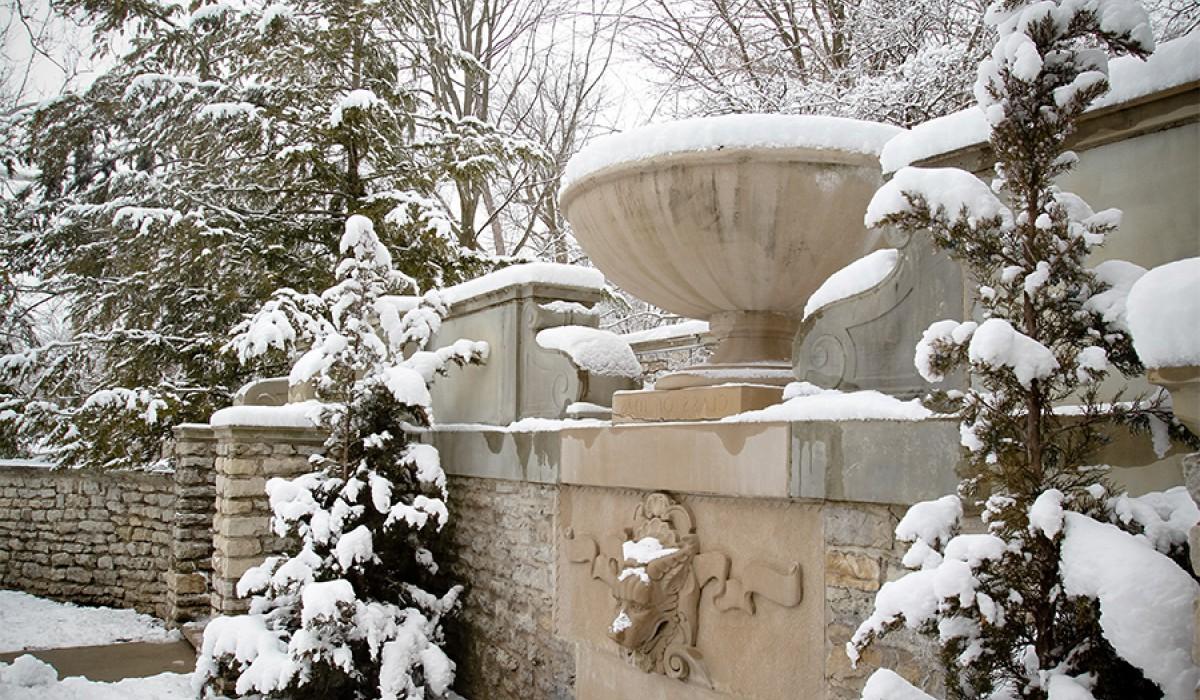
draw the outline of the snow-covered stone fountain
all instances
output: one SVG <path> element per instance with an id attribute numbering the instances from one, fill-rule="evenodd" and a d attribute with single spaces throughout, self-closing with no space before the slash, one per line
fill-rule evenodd
<path id="1" fill-rule="evenodd" d="M 594 263 L 616 284 L 642 299 L 681 316 L 708 319 L 719 343 L 710 362 L 669 375 L 658 382 L 658 390 L 735 384 L 759 390 L 706 413 L 736 412 L 779 400 L 779 388 L 793 380 L 790 349 L 808 298 L 828 276 L 874 248 L 875 239 L 863 228 L 862 217 L 868 201 L 880 183 L 879 150 L 899 129 L 881 124 L 825 117 L 766 115 L 737 115 L 653 125 L 596 140 L 569 163 L 559 200 L 577 238 Z M 635 418 L 715 418 L 721 415 L 662 415 L 662 404 L 647 405 L 645 396 Z"/>

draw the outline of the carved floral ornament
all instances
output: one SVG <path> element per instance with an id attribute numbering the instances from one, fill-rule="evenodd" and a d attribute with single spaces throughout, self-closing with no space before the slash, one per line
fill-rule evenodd
<path id="1" fill-rule="evenodd" d="M 713 590 L 713 604 L 720 613 L 736 609 L 755 615 L 755 596 L 763 597 L 785 607 L 797 606 L 803 597 L 800 564 L 794 562 L 784 571 L 760 562 L 749 563 L 739 577 L 730 577 L 730 559 L 719 551 L 703 551 L 689 510 L 665 493 L 649 493 L 635 509 L 632 526 L 598 541 L 593 536 L 566 531 L 568 561 L 591 565 L 590 575 L 608 585 L 615 600 L 615 614 L 607 635 L 619 645 L 626 660 L 639 669 L 682 680 L 692 678 L 705 685 L 711 685 L 700 650 L 696 647 L 701 595 L 706 586 Z"/>

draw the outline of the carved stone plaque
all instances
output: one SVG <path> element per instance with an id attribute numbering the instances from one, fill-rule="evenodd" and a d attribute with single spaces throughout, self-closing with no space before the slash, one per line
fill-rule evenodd
<path id="1" fill-rule="evenodd" d="M 666 493 L 657 492 L 646 495 L 635 509 L 627 527 L 598 541 L 594 536 L 567 531 L 567 556 L 569 562 L 590 565 L 590 575 L 608 585 L 614 601 L 614 616 L 607 632 L 628 662 L 641 670 L 683 680 L 690 678 L 706 686 L 711 685 L 697 638 L 702 592 L 707 586 L 713 588 L 714 614 L 736 609 L 755 614 L 755 596 L 762 596 L 786 608 L 798 605 L 803 597 L 800 564 L 794 563 L 783 570 L 761 562 L 750 562 L 739 577 L 730 577 L 730 559 L 719 551 L 704 551 L 690 511 Z"/>

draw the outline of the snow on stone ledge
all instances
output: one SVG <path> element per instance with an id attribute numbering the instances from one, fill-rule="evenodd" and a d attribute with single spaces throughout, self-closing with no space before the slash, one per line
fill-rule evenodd
<path id="1" fill-rule="evenodd" d="M 1126 322 L 1129 327 L 1136 351 L 1146 367 L 1152 368 L 1200 365 L 1200 256 L 1177 261 L 1157 267 L 1144 274 L 1132 287 L 1126 302 Z"/>
<path id="2" fill-rule="evenodd" d="M 935 415 L 916 400 L 903 401 L 873 390 L 850 392 L 822 389 L 806 382 L 797 382 L 789 385 L 784 392 L 784 402 L 764 409 L 737 414 L 723 418 L 721 422 L 767 422 L 876 420 L 919 421 Z"/>
<path id="3" fill-rule="evenodd" d="M 442 290 L 441 295 L 446 304 L 454 304 L 508 287 L 536 283 L 574 287 L 602 291 L 605 287 L 605 278 L 599 270 L 579 266 L 545 262 L 534 262 L 510 266 L 485 275 Z"/>
<path id="4" fill-rule="evenodd" d="M 642 375 L 642 368 L 628 342 L 612 332 L 584 326 L 560 326 L 539 331 L 536 337 L 537 344 L 545 349 L 561 351 L 566 354 L 581 368 L 598 375 L 624 377 L 635 379 Z"/>
<path id="5" fill-rule="evenodd" d="M 1081 595 L 1098 598 L 1101 610 L 1100 625 L 1105 637 L 1122 657 L 1138 668 L 1162 689 L 1166 700 L 1192 700 L 1200 672 L 1191 658 L 1194 622 L 1193 603 L 1200 591 L 1200 586 L 1172 560 L 1152 549 L 1147 543 L 1112 525 L 1099 522 L 1079 513 L 1065 513 L 1065 535 L 1062 547 L 1062 579 L 1065 593 L 1070 596 Z"/>
<path id="6" fill-rule="evenodd" d="M 316 399 L 297 403 L 292 403 L 281 406 L 235 406 L 222 409 L 214 413 L 209 421 L 213 428 L 226 426 L 279 428 L 316 428 L 315 415 L 320 404 Z"/>
<path id="7" fill-rule="evenodd" d="M 835 302 L 845 299 L 868 290 L 881 282 L 895 270 L 899 260 L 899 251 L 895 249 L 881 249 L 860 258 L 834 273 L 816 290 L 805 305 L 803 319 Z"/>
<path id="8" fill-rule="evenodd" d="M 826 116 L 762 114 L 740 114 L 691 119 L 655 124 L 601 137 L 592 141 L 568 162 L 562 180 L 561 193 L 579 179 L 613 165 L 641 161 L 668 154 L 740 148 L 809 148 L 819 150 L 842 150 L 877 157 L 885 143 L 903 130 L 896 127 L 878 123 Z"/>
<path id="9" fill-rule="evenodd" d="M 1128 56 L 1109 61 L 1111 91 L 1090 106 L 1089 111 L 1109 107 L 1200 79 L 1200 29 L 1172 41 L 1161 44 L 1147 61 Z M 909 131 L 901 132 L 883 147 L 880 157 L 883 172 L 890 173 L 917 162 L 987 141 L 990 136 L 990 127 L 982 111 L 976 106 L 917 125 Z"/>
<path id="10" fill-rule="evenodd" d="M 570 418 L 558 419 L 535 417 L 526 417 L 506 425 L 500 425 L 476 423 L 435 423 L 433 432 L 450 433 L 475 432 L 484 433 L 524 433 L 557 432 L 568 429 L 577 428 L 588 428 L 611 427 L 611 421 L 592 418 Z"/>
<path id="11" fill-rule="evenodd" d="M 468 281 L 440 290 L 441 299 L 448 305 L 455 304 L 488 294 L 508 287 L 536 283 L 603 291 L 605 287 L 605 279 L 602 273 L 593 268 L 549 262 L 533 262 L 510 266 Z M 421 297 L 408 295 L 387 295 L 380 299 L 393 306 L 398 313 L 402 314 L 416 307 L 421 301 Z M 579 313 L 590 313 L 587 307 L 569 302 L 555 301 L 541 306 L 551 311 L 570 310 Z"/>
<path id="12" fill-rule="evenodd" d="M 687 320 L 681 322 L 633 332 L 621 334 L 621 338 L 631 345 L 653 342 L 670 340 L 709 333 L 710 329 L 709 322 L 700 320 Z"/>

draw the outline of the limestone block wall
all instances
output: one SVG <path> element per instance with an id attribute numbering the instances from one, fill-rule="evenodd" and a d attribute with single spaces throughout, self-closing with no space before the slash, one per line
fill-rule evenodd
<path id="1" fill-rule="evenodd" d="M 896 631 L 877 641 L 865 651 L 856 667 L 852 667 L 845 651 L 846 644 L 859 624 L 871 614 L 876 593 L 884 582 L 901 577 L 907 570 L 900 564 L 907 545 L 894 543 L 893 531 L 908 507 L 863 503 L 829 502 L 822 507 L 822 521 L 824 536 L 825 684 L 828 700 L 857 700 L 867 679 L 877 668 L 884 667 L 891 669 L 940 698 L 943 685 L 935 653 L 928 640 L 908 630 Z"/>
<path id="2" fill-rule="evenodd" d="M 555 634 L 555 520 L 558 507 L 557 485 L 473 477 L 451 477 L 448 482 L 451 521 L 440 561 L 453 579 L 467 586 L 460 615 L 446 624 L 450 653 L 459 666 L 455 688 L 465 696 L 499 700 L 572 698 L 575 666 L 572 646 Z"/>
<path id="3" fill-rule="evenodd" d="M 215 469 L 216 441 L 211 429 L 205 425 L 183 425 L 175 429 L 175 442 L 172 447 L 175 467 L 174 484 L 175 505 L 171 530 L 171 567 L 167 575 L 167 621 L 180 622 L 206 617 L 210 612 L 209 579 L 211 575 L 213 545 L 212 526 L 215 509 Z"/>
<path id="4" fill-rule="evenodd" d="M 267 480 L 274 477 L 292 477 L 311 470 L 309 458 L 321 450 L 325 437 L 312 429 L 223 426 L 215 428 L 215 507 L 212 532 L 212 567 L 211 606 L 214 614 L 235 614 L 247 611 L 250 601 L 236 597 L 236 584 L 246 570 L 261 563 L 267 556 L 284 551 L 287 542 L 273 533 L 270 526 L 271 515 L 265 488 Z"/>
<path id="5" fill-rule="evenodd" d="M 30 467 L 7 467 L 0 469 L 0 586 L 79 603 L 131 608 L 162 617 L 168 616 L 167 577 L 171 564 L 176 495 L 173 476 L 169 473 L 121 472 L 98 473 Z"/>

